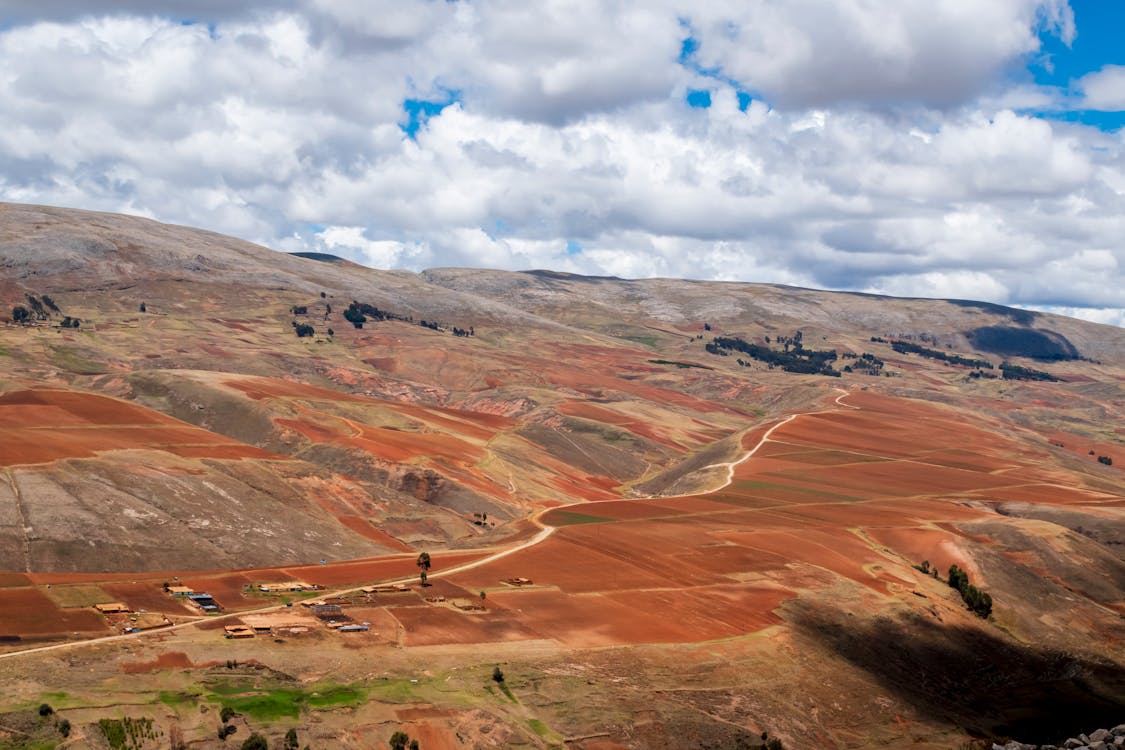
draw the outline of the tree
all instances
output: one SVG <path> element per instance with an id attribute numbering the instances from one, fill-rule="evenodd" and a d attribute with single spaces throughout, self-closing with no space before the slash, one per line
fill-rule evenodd
<path id="1" fill-rule="evenodd" d="M 481 590 L 479 595 L 481 600 L 482 604 L 485 602 L 486 598 L 486 592 L 483 590 Z"/>
<path id="2" fill-rule="evenodd" d="M 420 746 L 418 740 L 412 739 L 409 744 L 409 750 L 420 750 Z"/>
<path id="3" fill-rule="evenodd" d="M 268 742 L 265 737 L 257 733 L 253 733 L 246 740 L 241 747 L 241 750 L 268 750 Z"/>
<path id="4" fill-rule="evenodd" d="M 492 675 L 492 680 L 499 684 L 504 683 L 505 679 L 504 674 L 498 665 L 494 667 Z"/>
<path id="5" fill-rule="evenodd" d="M 27 322 L 30 318 L 30 313 L 24 306 L 15 306 L 12 310 L 12 318 L 15 323 L 22 323 Z"/>
<path id="6" fill-rule="evenodd" d="M 423 569 L 420 573 L 420 582 L 422 587 L 428 586 L 427 579 L 428 581 L 428 573 Z"/>
<path id="7" fill-rule="evenodd" d="M 41 717 L 45 717 L 49 716 L 54 713 L 54 709 L 49 704 L 43 703 L 38 707 L 38 712 Z"/>
<path id="8" fill-rule="evenodd" d="M 65 719 L 61 719 L 57 724 L 57 728 L 60 734 L 65 738 L 69 737 L 71 730 L 71 724 L 69 720 Z"/>
<path id="9" fill-rule="evenodd" d="M 391 750 L 407 750 L 410 739 L 408 735 L 401 731 L 397 731 L 390 737 L 390 746 Z"/>
<path id="10" fill-rule="evenodd" d="M 296 729 L 294 728 L 290 728 L 285 735 L 284 744 L 285 750 L 298 750 L 299 742 Z"/>
<path id="11" fill-rule="evenodd" d="M 224 706 L 221 710 L 220 715 L 220 719 L 224 724 L 230 721 L 236 714 L 235 710 L 229 706 Z M 229 668 L 229 661 L 228 666 Z"/>
<path id="12" fill-rule="evenodd" d="M 143 301 L 139 306 L 139 312 L 144 313 L 147 311 L 146 305 Z"/>

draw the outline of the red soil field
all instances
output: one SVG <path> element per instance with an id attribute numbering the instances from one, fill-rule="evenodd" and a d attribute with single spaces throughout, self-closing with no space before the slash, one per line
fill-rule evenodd
<path id="1" fill-rule="evenodd" d="M 976 568 L 962 551 L 963 538 L 944 530 L 935 528 L 880 528 L 866 530 L 867 535 L 878 543 L 895 551 L 913 564 L 919 564 L 923 561 L 928 561 L 944 576 L 949 567 L 955 564 L 969 572 L 971 576 L 980 576 Z"/>
<path id="2" fill-rule="evenodd" d="M 292 567 L 281 569 L 282 575 L 325 586 L 335 586 L 358 585 L 387 579 L 417 577 L 416 555 L 391 558 L 380 558 L 332 564 L 324 566 L 314 565 Z M 432 567 L 431 574 L 439 573 L 443 569 L 480 559 L 490 553 L 484 551 L 431 552 Z"/>
<path id="3" fill-rule="evenodd" d="M 0 588 L 0 635 L 40 636 L 47 635 L 68 635 L 74 632 L 89 634 L 104 634 L 107 627 L 99 615 L 88 609 L 61 609 L 40 590 L 28 588 Z"/>
<path id="4" fill-rule="evenodd" d="M 190 613 L 198 615 L 198 610 L 190 609 L 185 607 L 182 599 L 168 595 L 163 591 L 162 582 L 150 582 L 139 583 L 103 583 L 99 587 L 116 600 L 126 604 L 135 611 L 160 612 L 182 614 Z"/>
<path id="5" fill-rule="evenodd" d="M 390 613 L 402 624 L 406 631 L 405 643 L 412 646 L 471 643 L 494 643 L 542 639 L 543 635 L 505 610 L 488 603 L 486 612 L 477 613 L 464 613 L 445 605 L 430 605 L 415 607 L 390 607 Z"/>
<path id="6" fill-rule="evenodd" d="M 200 666 L 210 666 L 218 662 L 199 665 L 193 663 L 186 653 L 180 652 L 168 652 L 157 656 L 153 661 L 126 663 L 122 665 L 122 670 L 127 674 L 137 674 L 172 669 L 188 669 Z"/>
<path id="7" fill-rule="evenodd" d="M 283 458 L 175 420 L 153 411 L 124 402 L 91 394 L 64 391 L 43 390 L 8 393 L 0 396 L 0 466 L 47 463 L 68 458 L 89 458 L 105 451 L 139 449 L 161 450 L 189 458 Z"/>
<path id="8" fill-rule="evenodd" d="M 514 577 L 527 577 L 539 584 L 556 586 L 568 592 L 586 592 L 619 589 L 667 587 L 667 580 L 640 567 L 637 561 L 626 561 L 606 552 L 560 538 L 562 531 L 542 543 L 511 556 L 455 575 L 452 580 L 467 589 L 474 590 L 496 586 L 503 579 Z M 614 537 L 607 534 L 605 550 L 612 546 Z M 602 529 L 613 524 L 601 524 Z"/>
<path id="9" fill-rule="evenodd" d="M 410 548 L 394 537 L 373 525 L 368 519 L 353 515 L 336 515 L 337 519 L 345 526 L 353 531 L 394 551 L 411 552 Z"/>
<path id="10" fill-rule="evenodd" d="M 60 425 L 67 424 L 158 424 L 183 425 L 179 421 L 154 411 L 127 402 L 98 395 L 73 391 L 41 389 L 12 392 L 0 395 L 0 415 L 8 405 L 42 405 L 54 407 L 65 412 L 69 416 L 65 421 L 47 423 Z"/>

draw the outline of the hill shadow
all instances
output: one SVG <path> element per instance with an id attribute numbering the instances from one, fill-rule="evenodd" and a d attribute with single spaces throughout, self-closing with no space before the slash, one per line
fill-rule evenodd
<path id="1" fill-rule="evenodd" d="M 1009 737 L 1032 743 L 1059 743 L 1082 732 L 1117 725 L 1125 715 L 1125 668 L 1108 660 L 1101 661 L 1063 652 L 1027 647 L 983 629 L 968 627 L 945 627 L 918 616 L 897 620 L 882 618 L 863 624 L 843 613 L 806 606 L 794 607 L 796 632 L 827 645 L 839 656 L 868 673 L 890 692 L 914 706 L 922 715 L 958 726 L 973 735 L 986 738 Z"/>

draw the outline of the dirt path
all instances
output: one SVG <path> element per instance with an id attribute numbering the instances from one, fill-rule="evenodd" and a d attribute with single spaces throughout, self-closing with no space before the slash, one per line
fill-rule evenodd
<path id="1" fill-rule="evenodd" d="M 20 527 L 23 560 L 24 564 L 23 572 L 31 572 L 31 561 L 29 528 L 20 490 L 15 477 L 14 470 L 10 468 L 4 471 L 12 491 Z"/>
<path id="2" fill-rule="evenodd" d="M 428 578 L 440 578 L 484 566 L 539 544 L 554 534 L 559 527 L 544 525 L 540 519 L 547 512 L 563 509 L 588 506 L 589 502 L 580 502 L 539 511 L 530 519 L 542 529 L 531 538 L 511 547 L 505 548 L 478 560 L 431 573 Z M 200 621 L 191 621 L 149 631 L 100 637 L 86 640 L 60 643 L 0 654 L 0 659 L 14 658 L 23 655 L 65 650 L 144 637 L 197 626 Z M 727 475 L 723 483 L 707 491 L 675 496 L 663 496 L 659 499 L 673 497 L 693 497 L 715 493 L 729 486 L 733 481 L 736 467 L 753 457 L 770 439 L 775 431 L 799 417 L 823 413 L 830 410 L 819 410 L 789 415 L 768 429 L 754 446 L 737 460 L 709 465 L 703 469 L 726 467 Z M 207 618 L 208 623 L 219 622 L 253 614 L 261 614 L 284 610 L 286 605 L 271 605 L 262 608 L 231 613 Z M 409 583 L 417 580 L 417 576 L 409 576 L 382 582 L 378 585 L 391 585 Z M 329 596 L 334 597 L 344 596 L 362 590 L 364 586 L 330 592 Z M 841 402 L 849 393 L 844 390 L 834 401 L 838 406 L 855 409 L 860 408 Z M 320 601 L 315 599 L 306 602 L 310 604 Z M 636 498 L 641 501 L 647 498 Z"/>

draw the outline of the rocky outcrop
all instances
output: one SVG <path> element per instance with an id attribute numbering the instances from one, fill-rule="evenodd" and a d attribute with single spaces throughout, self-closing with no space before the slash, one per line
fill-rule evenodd
<path id="1" fill-rule="evenodd" d="M 1039 745 L 1011 741 L 1005 744 L 993 743 L 992 750 L 1110 750 L 1114 748 L 1125 748 L 1125 724 L 1120 724 L 1111 729 L 1098 729 L 1088 734 L 1081 734 L 1074 738 L 1070 738 L 1060 745 L 1045 744 Z"/>

